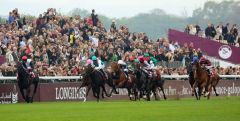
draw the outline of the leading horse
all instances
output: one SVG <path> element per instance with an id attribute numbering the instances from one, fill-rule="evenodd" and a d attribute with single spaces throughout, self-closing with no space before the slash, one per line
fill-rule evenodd
<path id="1" fill-rule="evenodd" d="M 202 92 L 205 87 L 205 96 L 207 96 L 207 99 L 210 99 L 210 93 L 212 89 L 213 88 L 215 92 L 216 96 L 218 96 L 217 92 L 216 91 L 216 86 L 218 83 L 220 79 L 220 76 L 216 73 L 214 73 L 211 77 L 209 76 L 207 71 L 200 66 L 199 61 L 198 63 L 197 61 L 193 63 L 193 68 L 192 66 L 194 81 L 195 79 L 193 86 L 193 88 L 192 88 L 195 93 L 196 86 L 198 89 L 198 93 L 197 93 L 198 95 L 196 96 L 197 100 L 200 100 L 202 93 Z"/>

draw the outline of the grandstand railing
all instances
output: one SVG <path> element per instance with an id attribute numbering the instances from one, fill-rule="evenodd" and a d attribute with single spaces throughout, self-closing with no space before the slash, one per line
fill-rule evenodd
<path id="1" fill-rule="evenodd" d="M 42 80 L 77 80 L 75 81 L 73 82 L 77 82 L 78 79 L 80 82 L 80 79 L 83 77 L 79 76 L 40 76 L 39 78 Z M 169 80 L 179 80 L 179 81 L 188 79 L 188 75 L 161 75 L 162 78 Z M 240 79 L 240 75 L 220 75 L 220 78 L 223 79 Z M 7 77 L 4 76 L 0 77 L 1 82 L 2 81 L 1 83 L 6 83 L 7 80 L 17 80 L 17 77 Z M 53 83 L 55 82 L 53 81 L 52 81 Z"/>

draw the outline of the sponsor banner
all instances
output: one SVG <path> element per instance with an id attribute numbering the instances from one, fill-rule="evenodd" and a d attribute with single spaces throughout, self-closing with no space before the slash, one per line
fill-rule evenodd
<path id="1" fill-rule="evenodd" d="M 0 84 L 0 104 L 4 104 L 17 103 L 18 101 L 19 94 L 16 88 L 17 88 L 15 84 L 4 84 L 4 86 L 1 86 Z"/>
<path id="2" fill-rule="evenodd" d="M 192 42 L 194 44 L 194 48 L 200 48 L 202 51 L 207 53 L 207 55 L 219 58 L 220 59 L 226 60 L 233 63 L 238 64 L 240 64 L 240 48 L 234 47 L 236 46 L 231 46 L 214 41 L 204 38 L 199 37 L 175 30 L 169 29 L 168 34 L 169 41 L 170 40 L 175 41 L 179 43 L 179 45 L 184 45 L 184 43 L 188 43 L 188 44 Z"/>
<path id="3" fill-rule="evenodd" d="M 86 97 L 87 88 L 85 87 L 80 88 L 81 83 L 40 83 L 37 92 L 34 98 L 34 101 L 41 101 L 39 102 L 46 101 L 83 101 L 96 100 L 93 96 L 91 91 L 90 91 L 88 96 Z M 165 82 L 164 89 L 166 95 L 168 99 L 170 98 L 177 99 L 175 98 L 180 98 L 191 97 L 192 91 L 191 93 L 191 88 L 188 82 L 188 81 L 169 80 Z M 18 88 L 15 84 L 0 84 L 0 103 L 4 104 L 5 103 L 13 103 L 22 102 L 23 100 Z M 217 86 L 216 88 L 217 92 L 221 96 L 239 96 L 240 94 L 240 80 L 221 80 Z M 125 100 L 129 99 L 127 90 L 125 89 L 117 89 L 119 93 L 120 94 L 113 94 L 112 97 L 105 97 L 103 100 Z M 111 93 L 111 88 L 107 86 L 106 85 L 107 93 Z M 162 92 L 159 93 L 161 99 L 163 99 L 162 96 Z M 212 91 L 211 95 L 213 96 L 216 94 Z M 101 96 L 100 95 L 102 101 L 102 95 Z"/>

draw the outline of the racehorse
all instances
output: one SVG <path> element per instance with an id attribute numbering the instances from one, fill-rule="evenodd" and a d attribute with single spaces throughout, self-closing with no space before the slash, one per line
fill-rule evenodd
<path id="1" fill-rule="evenodd" d="M 203 89 L 205 88 L 205 95 L 203 96 L 207 96 L 207 99 L 210 99 L 210 92 L 212 91 L 212 87 L 213 88 L 216 95 L 217 96 L 219 96 L 219 94 L 217 94 L 216 90 L 216 86 L 218 83 L 220 79 L 220 77 L 217 73 L 213 73 L 210 78 L 210 76 L 209 76 L 207 71 L 200 66 L 199 62 L 194 62 L 193 65 L 192 69 L 193 71 L 193 76 L 195 81 L 193 85 L 193 90 L 195 93 L 196 96 L 196 91 L 195 88 L 198 87 L 198 95 L 196 97 L 198 101 L 199 99 L 200 101 L 200 98 L 202 94 Z M 188 77 L 191 78 L 192 81 L 192 77 Z"/>
<path id="2" fill-rule="evenodd" d="M 216 96 L 219 96 L 219 94 L 217 93 L 217 91 L 216 91 L 216 87 L 218 83 L 220 81 L 220 76 L 214 70 L 212 75 L 210 79 L 210 82 L 209 82 L 209 87 L 207 87 L 211 89 L 213 88 L 214 91 Z M 210 96 L 210 93 L 209 93 L 209 96 Z M 209 91 L 209 92 L 211 92 Z"/>
<path id="3" fill-rule="evenodd" d="M 18 64 L 17 71 L 17 76 L 18 84 L 20 91 L 21 94 L 23 98 L 27 103 L 31 103 L 33 102 L 33 98 L 36 93 L 39 81 L 39 78 L 37 74 L 35 74 L 35 77 L 34 77 L 28 73 L 26 69 L 24 68 L 22 64 Z"/>
<path id="4" fill-rule="evenodd" d="M 147 100 L 150 101 L 150 96 L 151 92 L 154 94 L 155 98 L 156 101 L 157 99 L 158 101 L 156 93 L 158 89 L 159 93 L 161 89 L 162 92 L 165 100 L 166 100 L 166 94 L 165 96 L 163 85 L 164 85 L 164 81 L 165 80 L 161 79 L 160 71 L 157 69 L 152 70 L 154 71 L 153 77 L 152 75 L 151 79 L 148 74 L 149 73 L 147 73 L 140 68 L 140 64 L 135 64 L 135 69 L 136 81 L 137 89 L 138 89 L 140 93 L 139 100 L 143 95 L 145 92 L 147 96 Z"/>
<path id="5" fill-rule="evenodd" d="M 85 72 L 86 73 L 82 74 L 83 80 L 83 82 L 81 86 L 79 87 L 82 87 L 87 86 L 88 88 L 86 95 L 86 98 L 88 94 L 91 88 L 92 88 L 93 96 L 97 98 L 97 101 L 99 101 L 100 97 L 100 90 L 102 87 L 102 98 L 104 98 L 104 92 L 107 97 L 110 97 L 109 93 L 108 95 L 105 88 L 105 80 L 103 76 L 100 71 L 96 70 L 90 65 L 88 65 L 85 70 Z"/>
<path id="6" fill-rule="evenodd" d="M 135 84 L 135 78 L 133 74 L 128 74 L 129 76 L 129 80 L 126 75 L 120 67 L 120 65 L 115 62 L 114 61 L 111 65 L 111 72 L 108 71 L 108 73 L 111 75 L 108 77 L 111 77 L 113 84 L 113 88 L 111 92 L 111 95 L 115 87 L 116 88 L 126 88 L 128 92 L 128 96 L 130 97 L 130 100 L 132 100 L 132 95 L 133 93 L 136 94 L 135 87 L 136 87 Z M 133 100 L 136 100 L 136 96 L 135 94 L 135 99 Z M 108 85 L 111 86 L 111 84 Z"/>
<path id="7" fill-rule="evenodd" d="M 165 94 L 163 86 L 165 81 L 165 79 L 164 81 L 161 77 L 161 73 L 159 69 L 155 69 L 152 71 L 156 71 L 153 73 L 153 77 L 151 78 L 153 78 L 153 82 L 155 82 L 155 85 L 156 87 L 159 91 L 160 93 L 160 89 L 162 91 L 164 99 L 166 100 L 167 99 Z"/>
<path id="8" fill-rule="evenodd" d="M 192 66 L 190 63 L 187 67 L 187 69 L 189 77 L 188 76 L 189 83 L 192 89 L 192 96 L 194 96 L 195 94 L 197 101 L 198 99 L 198 97 L 196 89 L 193 87 L 195 82 L 194 76 L 194 72 L 192 68 Z"/>

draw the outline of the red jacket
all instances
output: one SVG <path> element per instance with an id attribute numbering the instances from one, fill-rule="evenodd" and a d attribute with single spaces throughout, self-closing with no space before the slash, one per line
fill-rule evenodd
<path id="1" fill-rule="evenodd" d="M 206 59 L 204 57 L 200 58 L 200 62 L 199 60 L 200 65 L 206 64 L 207 66 L 211 66 L 211 62 L 207 59 Z"/>

